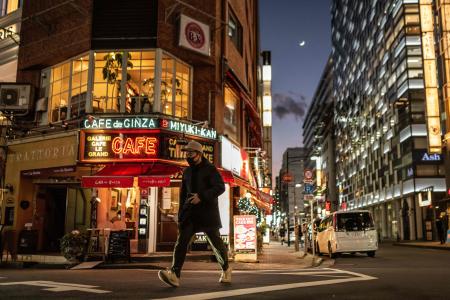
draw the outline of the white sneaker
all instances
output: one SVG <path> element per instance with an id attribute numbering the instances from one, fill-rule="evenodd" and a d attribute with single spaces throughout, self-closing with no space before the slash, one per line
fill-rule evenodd
<path id="1" fill-rule="evenodd" d="M 231 279 L 232 271 L 231 267 L 227 267 L 229 268 L 225 271 L 222 271 L 221 276 L 219 280 L 220 283 L 231 283 Z"/>
<path id="2" fill-rule="evenodd" d="M 158 276 L 161 281 L 168 285 L 172 287 L 178 287 L 179 285 L 179 280 L 175 273 L 172 270 L 168 269 L 166 270 L 161 270 L 158 272 Z"/>

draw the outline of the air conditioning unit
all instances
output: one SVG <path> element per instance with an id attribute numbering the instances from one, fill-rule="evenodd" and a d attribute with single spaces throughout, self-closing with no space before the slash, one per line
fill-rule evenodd
<path id="1" fill-rule="evenodd" d="M 25 114 L 29 111 L 32 98 L 32 89 L 31 85 L 27 84 L 22 84 L 9 83 L 5 84 L 0 84 L 0 111 L 10 111 L 19 114 Z"/>

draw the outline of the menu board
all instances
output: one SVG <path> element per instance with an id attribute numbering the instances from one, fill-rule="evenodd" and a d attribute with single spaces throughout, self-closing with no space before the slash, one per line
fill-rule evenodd
<path id="1" fill-rule="evenodd" d="M 124 230 L 119 231 L 111 231 L 109 238 L 108 251 L 108 257 L 112 262 L 116 259 L 126 259 L 130 262 L 130 246 L 129 233 Z"/>
<path id="2" fill-rule="evenodd" d="M 249 254 L 253 256 L 256 261 L 257 245 L 256 217 L 257 216 L 251 215 L 239 215 L 234 217 L 234 248 L 236 254 Z"/>

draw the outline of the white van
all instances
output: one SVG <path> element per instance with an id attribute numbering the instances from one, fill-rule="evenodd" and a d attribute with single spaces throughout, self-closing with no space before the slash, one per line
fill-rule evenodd
<path id="1" fill-rule="evenodd" d="M 378 248 L 378 243 L 377 232 L 374 225 L 372 216 L 370 212 L 365 210 L 356 210 L 352 211 L 338 211 L 323 219 L 317 229 L 316 244 L 317 253 L 326 253 L 331 257 L 335 257 L 337 253 L 350 252 L 364 252 L 370 257 L 374 257 L 375 253 Z"/>

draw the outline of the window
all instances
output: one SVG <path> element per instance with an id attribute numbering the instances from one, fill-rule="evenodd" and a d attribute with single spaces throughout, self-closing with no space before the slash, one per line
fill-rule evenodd
<path id="1" fill-rule="evenodd" d="M 162 60 L 161 94 L 161 109 L 164 114 L 173 115 L 180 117 L 188 117 L 189 113 L 190 83 L 190 67 L 186 64 L 173 58 L 168 55 L 164 54 Z"/>
<path id="2" fill-rule="evenodd" d="M 51 72 L 50 93 L 50 114 L 49 118 L 50 122 L 57 122 L 62 121 L 67 119 L 68 107 L 69 92 L 70 78 L 70 70 L 71 66 L 70 61 L 66 63 L 52 68 Z"/>
<path id="3" fill-rule="evenodd" d="M 97 52 L 95 55 L 95 62 L 94 81 L 92 97 L 93 103 L 93 113 L 114 112 L 120 112 L 120 95 L 122 76 L 122 69 L 124 58 L 124 52 Z"/>
<path id="4" fill-rule="evenodd" d="M 128 76 L 126 86 L 127 93 L 126 96 L 126 112 L 131 113 L 149 113 L 154 111 L 154 97 L 155 89 L 154 91 L 155 77 L 155 51 L 144 51 L 140 52 L 136 51 L 137 52 L 130 52 L 130 58 L 127 67 L 127 72 Z"/>
<path id="5" fill-rule="evenodd" d="M 239 137 L 238 130 L 238 112 L 239 98 L 230 87 L 225 87 L 224 112 L 224 124 L 225 126 L 224 131 L 228 136 L 238 142 Z"/>
<path id="6" fill-rule="evenodd" d="M 51 68 L 49 88 L 49 106 L 52 110 L 49 122 L 56 122 L 68 119 L 70 113 L 70 118 L 76 118 L 85 114 L 88 95 L 91 95 L 93 113 L 107 113 L 122 112 L 134 114 L 142 114 L 156 112 L 155 107 L 160 107 L 162 113 L 183 118 L 189 118 L 192 77 L 192 67 L 163 52 L 160 57 L 155 50 L 131 51 L 122 51 L 118 50 L 113 52 L 97 52 L 93 53 L 94 60 L 91 64 L 87 54 L 60 65 Z M 156 77 L 158 67 L 161 71 L 161 77 Z M 88 82 L 92 82 L 92 90 L 88 91 Z M 159 92 L 159 100 L 155 98 L 155 93 Z M 155 85 L 160 85 L 159 91 L 155 89 Z M 93 65 L 93 70 L 89 70 L 90 65 Z M 39 117 L 40 123 L 45 121 Z M 158 57 L 161 63 L 156 62 Z M 43 82 L 40 87 L 44 87 Z"/>
<path id="7" fill-rule="evenodd" d="M 20 8 L 22 4 L 22 0 L 0 0 L 0 16 L 3 16 L 11 13 L 15 11 Z"/>
<path id="8" fill-rule="evenodd" d="M 416 168 L 416 173 L 418 177 L 423 176 L 437 176 L 438 174 L 438 169 L 436 165 L 417 165 Z"/>
<path id="9" fill-rule="evenodd" d="M 70 112 L 71 118 L 76 118 L 84 114 L 86 107 L 87 88 L 88 80 L 89 56 L 84 56 L 76 59 L 72 61 L 72 80 L 70 102 Z"/>
<path id="10" fill-rule="evenodd" d="M 243 36 L 243 29 L 236 16 L 230 8 L 229 10 L 228 31 L 228 35 L 238 51 L 242 54 L 243 50 L 243 44 L 242 46 Z"/>

